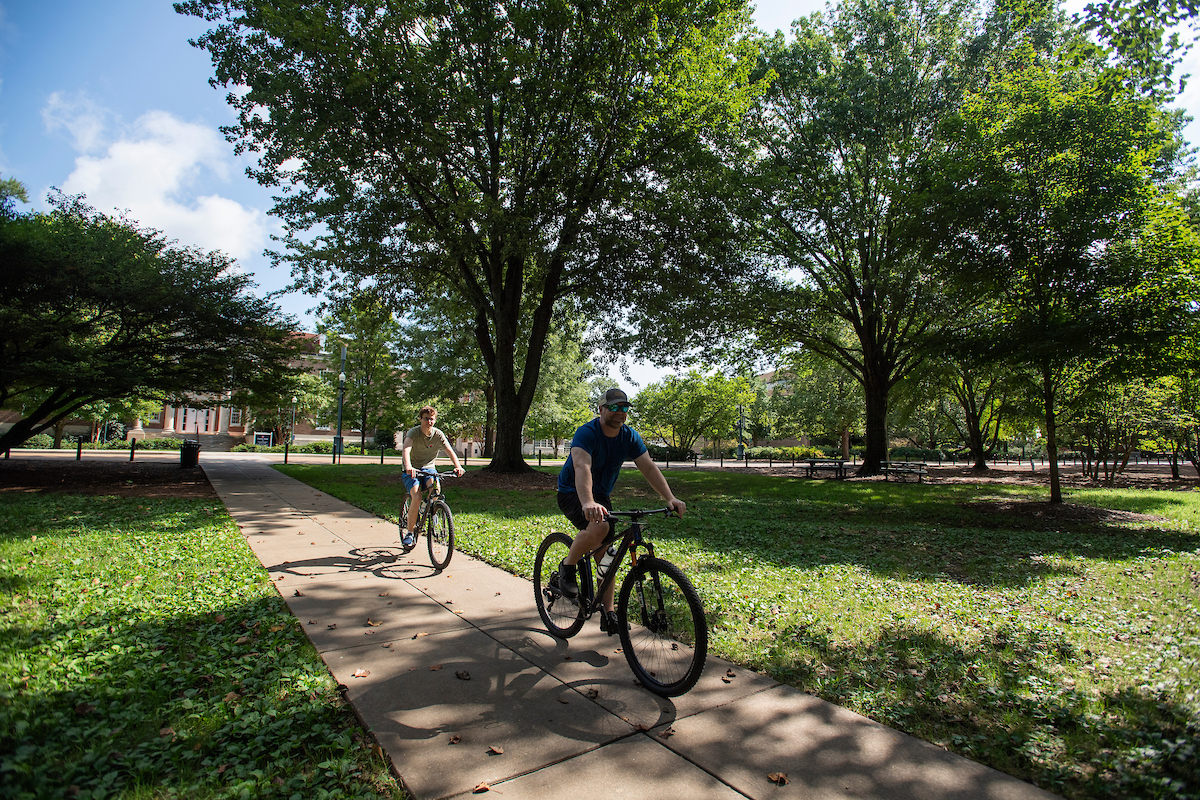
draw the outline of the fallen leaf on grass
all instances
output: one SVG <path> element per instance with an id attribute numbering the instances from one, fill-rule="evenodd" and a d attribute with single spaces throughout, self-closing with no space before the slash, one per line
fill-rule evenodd
<path id="1" fill-rule="evenodd" d="M 238 700 L 241 696 L 237 692 L 231 691 L 224 697 L 224 702 L 228 703 L 232 703 Z"/>
<path id="2" fill-rule="evenodd" d="M 370 675 L 369 670 L 363 669 L 359 669 L 352 674 L 352 677 L 359 678 L 364 678 Z"/>
<path id="3" fill-rule="evenodd" d="M 228 764 L 223 764 L 219 766 L 217 771 L 218 775 L 222 774 L 231 766 Z"/>
<path id="4" fill-rule="evenodd" d="M 170 727 L 165 727 L 160 729 L 160 736 L 164 737 L 170 737 L 175 735 L 174 729 Z"/>
<path id="5" fill-rule="evenodd" d="M 277 624 L 279 625 L 274 625 L 269 627 L 269 632 L 277 632 L 285 629 L 286 626 L 282 624 Z"/>
<path id="6" fill-rule="evenodd" d="M 89 703 L 80 703 L 75 708 L 75 713 L 81 716 L 89 714 L 96 710 L 96 706 Z"/>
<path id="7" fill-rule="evenodd" d="M 227 619 L 226 615 L 222 614 L 218 614 L 213 618 L 213 622 L 218 624 L 223 622 Z"/>
<path id="8" fill-rule="evenodd" d="M 495 755 L 503 755 L 504 751 L 503 747 L 499 746 L 489 746 L 489 753 Z"/>
<path id="9" fill-rule="evenodd" d="M 774 772 L 768 774 L 768 780 L 780 786 L 786 785 L 790 782 L 787 774 L 782 772 Z"/>

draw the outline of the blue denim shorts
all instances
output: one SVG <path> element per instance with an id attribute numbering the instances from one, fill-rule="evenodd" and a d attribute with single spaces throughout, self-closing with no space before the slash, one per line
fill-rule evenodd
<path id="1" fill-rule="evenodd" d="M 437 469 L 431 466 L 418 470 L 418 478 L 415 479 L 406 472 L 402 473 L 402 479 L 405 490 L 411 492 L 412 488 L 417 485 L 419 479 L 422 490 L 426 488 L 432 481 Z"/>

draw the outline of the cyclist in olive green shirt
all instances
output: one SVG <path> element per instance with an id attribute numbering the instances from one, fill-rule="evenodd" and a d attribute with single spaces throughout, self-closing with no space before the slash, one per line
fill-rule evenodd
<path id="1" fill-rule="evenodd" d="M 462 476 L 465 472 L 448 440 L 442 431 L 434 426 L 437 418 L 437 410 L 431 406 L 424 406 L 419 413 L 420 425 L 407 430 L 403 439 L 402 452 L 404 473 L 402 477 L 403 483 L 411 498 L 406 524 L 401 535 L 404 546 L 411 547 L 416 539 L 412 531 L 416 524 L 420 505 L 420 492 L 430 482 L 435 471 L 433 464 L 442 449 L 447 452 L 457 476 Z"/>

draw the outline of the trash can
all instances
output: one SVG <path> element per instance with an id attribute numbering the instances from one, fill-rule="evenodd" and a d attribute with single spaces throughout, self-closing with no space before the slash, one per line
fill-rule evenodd
<path id="1" fill-rule="evenodd" d="M 181 468 L 190 468 L 198 466 L 200 447 L 199 441 L 185 440 L 181 443 L 180 454 L 180 458 Z"/>

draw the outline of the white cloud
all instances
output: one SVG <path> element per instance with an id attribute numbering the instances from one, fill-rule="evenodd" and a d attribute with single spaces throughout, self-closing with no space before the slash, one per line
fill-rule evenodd
<path id="1" fill-rule="evenodd" d="M 186 244 L 221 250 L 240 260 L 259 254 L 268 240 L 266 214 L 218 194 L 199 194 L 201 185 L 213 177 L 226 183 L 240 172 L 226 142 L 215 129 L 182 120 L 164 111 L 149 111 L 106 146 L 86 135 L 91 129 L 82 120 L 103 120 L 103 113 L 69 115 L 52 96 L 48 118 L 58 119 L 71 132 L 82 155 L 75 160 L 75 169 L 61 187 L 67 194 L 86 193 L 89 203 L 100 210 L 128 211 L 132 218 Z M 101 136 L 105 126 L 99 125 L 97 137 Z"/>
<path id="2" fill-rule="evenodd" d="M 56 91 L 49 98 L 41 113 L 45 126 L 51 133 L 64 128 L 70 135 L 75 149 L 83 153 L 93 152 L 102 145 L 109 114 L 81 93 L 68 97 Z"/>

